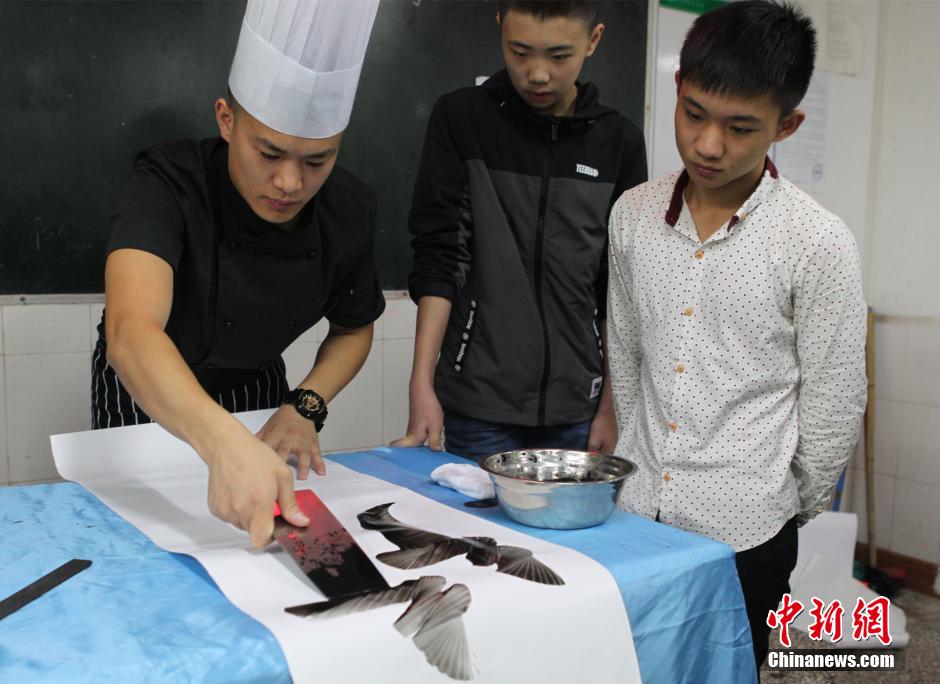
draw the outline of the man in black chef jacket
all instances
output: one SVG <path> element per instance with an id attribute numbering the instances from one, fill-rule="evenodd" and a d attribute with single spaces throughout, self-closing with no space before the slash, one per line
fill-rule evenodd
<path id="1" fill-rule="evenodd" d="M 375 202 L 373 192 L 349 172 L 336 165 L 377 3 L 320 3 L 295 16 L 278 8 L 279 3 L 250 1 L 229 79 L 229 93 L 214 103 L 221 138 L 171 141 L 139 153 L 113 219 L 105 273 L 106 306 L 93 359 L 92 383 L 93 427 L 102 428 L 156 421 L 192 446 L 209 468 L 208 508 L 218 517 L 250 532 L 253 546 L 264 546 L 271 538 L 275 500 L 289 521 L 300 526 L 308 522 L 295 503 L 289 457 L 296 456 L 298 479 L 305 479 L 311 466 L 319 475 L 325 472 L 317 435 L 327 415 L 326 405 L 358 372 L 370 351 L 374 322 L 385 308 L 373 261 Z M 281 351 L 324 316 L 331 325 L 310 372 L 293 392 L 287 385 Z M 279 407 L 255 436 L 228 412 Z M 295 37 L 315 31 L 318 23 L 338 29 L 324 41 L 297 41 Z"/>

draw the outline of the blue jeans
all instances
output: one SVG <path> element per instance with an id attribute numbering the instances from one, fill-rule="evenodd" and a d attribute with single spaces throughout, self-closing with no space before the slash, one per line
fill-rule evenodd
<path id="1" fill-rule="evenodd" d="M 449 453 L 479 462 L 489 455 L 505 451 L 528 448 L 552 448 L 586 450 L 588 441 L 591 421 L 565 425 L 534 427 L 507 425 L 478 420 L 446 410 L 444 416 L 444 426 L 445 448 Z"/>

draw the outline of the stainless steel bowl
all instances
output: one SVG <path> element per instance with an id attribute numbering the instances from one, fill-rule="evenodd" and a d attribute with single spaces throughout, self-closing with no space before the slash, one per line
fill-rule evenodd
<path id="1" fill-rule="evenodd" d="M 599 525 L 608 518 L 616 505 L 617 497 L 624 481 L 637 468 L 633 462 L 611 455 L 583 451 L 552 449 L 524 449 L 494 454 L 485 458 L 480 465 L 492 477 L 499 505 L 509 518 L 528 526 L 556 529 L 576 529 Z"/>

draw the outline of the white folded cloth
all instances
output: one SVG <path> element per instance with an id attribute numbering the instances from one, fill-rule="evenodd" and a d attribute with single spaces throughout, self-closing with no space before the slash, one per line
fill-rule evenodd
<path id="1" fill-rule="evenodd" d="M 466 496 L 476 499 L 483 499 L 495 497 L 495 491 L 491 480 L 488 474 L 476 465 L 467 464 L 449 463 L 438 467 L 431 472 L 431 478 L 439 484 L 453 489 Z"/>

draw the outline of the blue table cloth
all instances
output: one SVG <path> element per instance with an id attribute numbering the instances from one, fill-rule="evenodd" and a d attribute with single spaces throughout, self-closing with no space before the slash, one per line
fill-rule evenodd
<path id="1" fill-rule="evenodd" d="M 74 557 L 93 560 L 92 566 L 0 622 L 0 682 L 137 681 L 290 682 L 288 669 L 277 642 L 267 629 L 231 605 L 196 561 L 189 557 L 162 551 L 77 483 L 0 488 L 0 600 Z M 616 580 L 629 615 L 643 682 L 756 682 L 749 629 L 731 548 L 618 510 L 604 526 L 574 531 L 539 530 L 512 523 L 497 509 L 464 508 L 466 497 L 431 482 L 427 474 L 440 464 L 461 459 L 423 449 L 383 449 L 332 455 L 328 458 L 352 469 L 410 489 L 438 502 L 579 551 L 605 565 Z"/>

